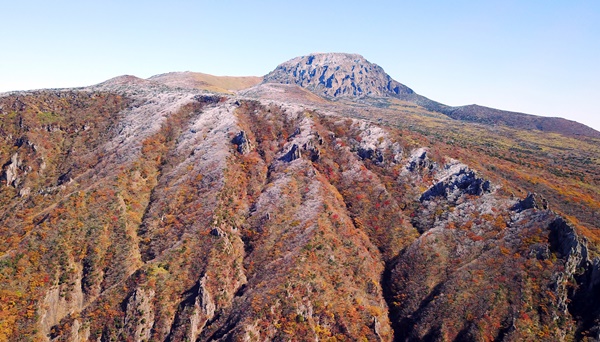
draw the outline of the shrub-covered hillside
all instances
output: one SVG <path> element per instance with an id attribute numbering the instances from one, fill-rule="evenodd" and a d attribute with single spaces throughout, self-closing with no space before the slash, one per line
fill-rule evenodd
<path id="1" fill-rule="evenodd" d="M 598 139 L 460 122 L 397 98 L 357 101 L 315 99 L 292 86 L 263 85 L 242 95 L 216 95 L 123 76 L 90 88 L 10 93 L 0 95 L 0 341 L 231 341 L 246 340 L 521 341 L 598 340 L 600 332 L 598 239 L 600 147 Z"/>

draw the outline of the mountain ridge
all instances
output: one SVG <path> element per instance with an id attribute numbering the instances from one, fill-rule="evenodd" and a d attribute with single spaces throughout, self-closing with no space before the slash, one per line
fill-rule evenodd
<path id="1" fill-rule="evenodd" d="M 193 88 L 215 92 L 227 93 L 231 94 L 231 93 L 239 90 L 248 88 L 262 82 L 262 77 L 248 76 L 218 76 L 197 72 L 187 72 L 172 72 L 155 75 L 147 79 L 149 80 L 161 83 L 169 86 Z"/>
<path id="2" fill-rule="evenodd" d="M 295 84 L 264 83 L 233 94 L 176 86 L 125 76 L 85 88 L 17 92 L 0 95 L 0 341 L 31 339 L 46 341 L 240 341 L 244 340 L 503 341 L 600 340 L 600 277 L 600 145 L 593 138 L 553 134 L 501 125 L 485 125 L 456 120 L 397 97 L 328 99 Z"/>
<path id="3" fill-rule="evenodd" d="M 281 64 L 264 77 L 263 83 L 295 84 L 330 99 L 352 99 L 374 97 L 395 97 L 405 101 L 412 102 L 429 110 L 442 113 L 453 119 L 484 124 L 500 124 L 519 128 L 534 129 L 571 135 L 580 135 L 600 138 L 600 132 L 583 124 L 562 118 L 554 117 L 546 117 L 516 112 L 512 112 L 478 105 L 448 106 L 429 99 L 416 93 L 410 88 L 394 80 L 379 66 L 368 61 L 363 57 L 357 54 L 333 53 L 316 53 L 294 58 Z"/>

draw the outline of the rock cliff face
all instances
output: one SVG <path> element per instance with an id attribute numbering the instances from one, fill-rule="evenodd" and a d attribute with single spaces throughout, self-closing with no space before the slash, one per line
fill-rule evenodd
<path id="1" fill-rule="evenodd" d="M 213 341 L 298 340 L 441 341 L 599 340 L 600 266 L 595 211 L 599 211 L 595 162 L 600 154 L 595 144 L 581 145 L 590 158 L 564 158 L 574 179 L 550 173 L 565 144 L 585 144 L 586 140 L 545 140 L 541 134 L 526 142 L 522 131 L 510 131 L 507 137 L 494 130 L 467 125 L 437 116 L 430 126 L 431 114 L 416 107 L 378 108 L 326 101 L 309 104 L 292 101 L 295 86 L 275 87 L 278 96 L 223 95 L 162 84 L 126 76 L 90 88 L 13 93 L 0 95 L 0 163 L 3 177 L 0 187 L 0 341 L 31 339 L 61 341 Z M 320 55 L 286 64 L 289 80 L 299 77 L 342 97 L 404 93 L 357 55 Z M 331 61 L 351 63 L 335 71 L 323 66 Z M 525 149 L 538 141 L 545 144 L 539 155 Z M 364 67 L 341 70 L 356 61 Z"/>
<path id="2" fill-rule="evenodd" d="M 270 83 L 296 84 L 318 94 L 328 97 L 359 97 L 363 96 L 382 97 L 393 95 L 408 94 L 414 93 L 411 89 L 394 80 L 379 66 L 369 62 L 362 56 L 355 54 L 331 53 L 318 53 L 296 58 L 281 64 L 273 71 L 265 76 L 263 82 Z"/>

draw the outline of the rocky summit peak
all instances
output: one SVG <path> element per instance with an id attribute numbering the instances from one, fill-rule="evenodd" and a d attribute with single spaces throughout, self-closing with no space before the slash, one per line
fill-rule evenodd
<path id="1" fill-rule="evenodd" d="M 366 60 L 363 56 L 357 54 L 339 53 L 315 53 L 305 56 L 297 57 L 281 64 L 264 78 L 264 83 L 295 84 L 323 96 L 332 98 L 343 97 L 359 97 L 364 96 L 383 97 L 414 93 L 411 89 L 394 80 L 379 66 Z"/>

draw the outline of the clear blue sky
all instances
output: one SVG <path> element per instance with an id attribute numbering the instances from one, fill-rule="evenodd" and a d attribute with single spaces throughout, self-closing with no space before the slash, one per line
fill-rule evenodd
<path id="1" fill-rule="evenodd" d="M 395 79 L 425 96 L 449 105 L 477 104 L 547 116 L 561 116 L 581 122 L 600 130 L 600 111 L 596 101 L 600 100 L 600 1 L 533 1 L 359 1 L 226 1 L 125 1 L 54 1 L 6 1 L 2 2 L 0 69 L 0 91 L 91 85 L 121 74 L 131 74 L 145 78 L 158 73 L 189 70 L 219 75 L 264 75 L 280 63 L 294 57 L 312 52 L 345 52 L 358 53 L 381 66 Z"/>

